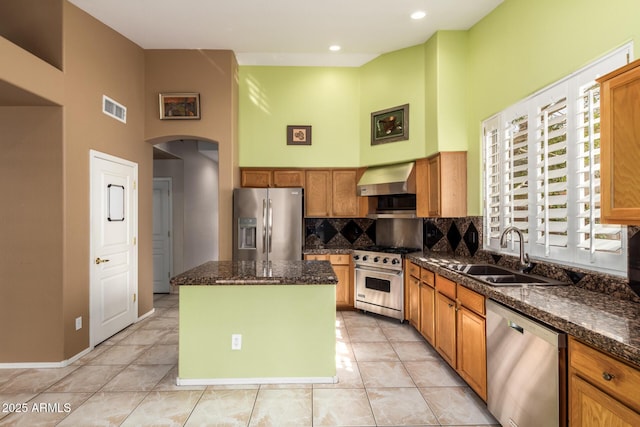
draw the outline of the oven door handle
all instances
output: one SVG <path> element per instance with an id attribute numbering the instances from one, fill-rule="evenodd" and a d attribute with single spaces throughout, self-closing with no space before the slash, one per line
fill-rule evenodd
<path id="1" fill-rule="evenodd" d="M 366 271 L 377 273 L 383 273 L 389 275 L 399 276 L 403 275 L 403 271 L 390 270 L 381 268 L 371 267 L 356 266 L 354 271 L 368 272 Z"/>

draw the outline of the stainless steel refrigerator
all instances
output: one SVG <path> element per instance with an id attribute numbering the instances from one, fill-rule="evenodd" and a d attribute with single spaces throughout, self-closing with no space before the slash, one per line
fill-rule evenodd
<path id="1" fill-rule="evenodd" d="M 234 189 L 233 202 L 233 260 L 242 260 L 271 261 L 286 260 L 301 260 L 303 248 L 303 188 L 241 188 Z"/>

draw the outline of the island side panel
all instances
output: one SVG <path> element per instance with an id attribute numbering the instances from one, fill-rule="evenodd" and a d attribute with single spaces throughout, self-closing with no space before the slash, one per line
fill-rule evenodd
<path id="1" fill-rule="evenodd" d="M 309 379 L 325 382 L 336 375 L 335 358 L 335 285 L 217 285 L 211 286 L 181 286 L 179 300 L 179 380 L 183 383 L 219 383 L 252 380 L 259 382 L 284 382 Z M 231 334 L 242 334 L 242 350 L 231 350 Z"/>

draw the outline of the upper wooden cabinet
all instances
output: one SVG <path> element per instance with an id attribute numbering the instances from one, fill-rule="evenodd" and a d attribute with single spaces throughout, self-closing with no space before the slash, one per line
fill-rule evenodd
<path id="1" fill-rule="evenodd" d="M 272 170 L 248 169 L 241 169 L 241 187 L 267 188 L 272 186 Z"/>
<path id="2" fill-rule="evenodd" d="M 356 189 L 358 174 L 358 170 L 354 169 L 344 169 L 318 170 L 310 169 L 305 171 L 305 216 L 310 217 L 356 217 L 360 216 L 360 199 L 356 193 Z"/>
<path id="3" fill-rule="evenodd" d="M 327 217 L 331 216 L 331 170 L 307 170 L 305 173 L 305 217 Z"/>
<path id="4" fill-rule="evenodd" d="M 601 223 L 640 225 L 640 176 L 637 172 L 637 167 L 640 162 L 640 86 L 640 59 L 633 62 L 598 79 L 601 86 L 600 115 L 601 209 Z"/>
<path id="5" fill-rule="evenodd" d="M 440 152 L 433 156 L 416 161 L 416 185 L 417 217 L 462 217 L 467 215 L 467 169 L 466 152 Z"/>
<path id="6" fill-rule="evenodd" d="M 304 179 L 305 177 L 304 170 L 292 169 L 249 169 L 241 169 L 241 187 L 255 187 L 259 188 L 274 187 L 304 187 Z"/>

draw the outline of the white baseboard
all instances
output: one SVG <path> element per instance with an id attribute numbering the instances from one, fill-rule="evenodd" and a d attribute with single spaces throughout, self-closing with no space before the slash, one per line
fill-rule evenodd
<path id="1" fill-rule="evenodd" d="M 179 386 L 191 386 L 214 385 L 243 385 L 266 384 L 334 384 L 338 382 L 338 376 L 332 377 L 273 377 L 251 378 L 219 378 L 197 379 L 191 379 L 177 378 L 176 383 Z"/>
<path id="2" fill-rule="evenodd" d="M 155 313 L 155 307 L 149 311 L 141 316 L 140 315 L 136 321 L 136 323 L 141 321 L 149 317 Z"/>
<path id="3" fill-rule="evenodd" d="M 75 362 L 88 353 L 94 348 L 90 347 L 73 356 L 72 358 L 58 362 L 35 362 L 13 363 L 0 363 L 0 369 L 27 369 L 50 368 L 60 368 L 68 366 Z"/>

